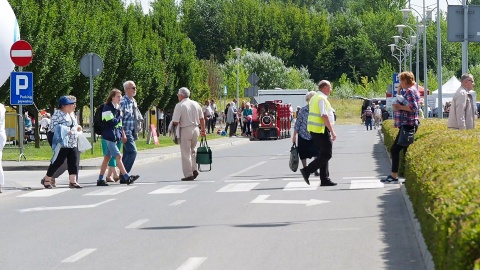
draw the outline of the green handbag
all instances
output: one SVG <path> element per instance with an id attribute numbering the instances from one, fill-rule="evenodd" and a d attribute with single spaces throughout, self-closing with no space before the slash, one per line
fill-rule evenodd
<path id="1" fill-rule="evenodd" d="M 205 137 L 202 137 L 200 144 L 201 145 L 197 148 L 196 157 L 196 162 L 198 167 L 198 171 L 202 172 L 207 171 L 211 171 L 212 157 L 212 152 L 209 146 Z M 209 165 L 209 169 L 207 170 L 202 170 L 200 169 L 200 165 Z"/>

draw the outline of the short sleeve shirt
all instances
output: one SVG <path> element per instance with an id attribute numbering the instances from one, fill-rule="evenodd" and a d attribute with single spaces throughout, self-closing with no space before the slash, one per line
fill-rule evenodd
<path id="1" fill-rule="evenodd" d="M 203 112 L 201 107 L 196 101 L 192 101 L 190 98 L 186 98 L 176 104 L 172 117 L 172 121 L 179 123 L 179 127 L 199 126 L 200 120 L 204 118 Z"/>

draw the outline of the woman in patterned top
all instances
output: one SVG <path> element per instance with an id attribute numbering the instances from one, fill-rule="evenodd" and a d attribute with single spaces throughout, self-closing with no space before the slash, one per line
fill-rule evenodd
<path id="1" fill-rule="evenodd" d="M 403 89 L 406 89 L 404 96 L 407 105 L 396 104 L 392 104 L 393 109 L 395 110 L 394 117 L 394 126 L 399 128 L 399 132 L 390 150 L 392 161 L 392 165 L 391 174 L 386 177 L 386 179 L 382 179 L 381 182 L 392 183 L 398 182 L 398 175 L 400 152 L 402 150 L 406 153 L 408 146 L 399 145 L 398 142 L 400 135 L 400 127 L 403 127 L 406 131 L 417 130 L 419 123 L 419 108 L 420 96 L 416 86 L 415 79 L 413 73 L 405 71 L 399 74 L 400 84 Z"/>
<path id="2" fill-rule="evenodd" d="M 54 133 L 54 136 L 52 142 L 52 147 L 55 152 L 45 176 L 41 181 L 41 184 L 47 189 L 52 189 L 51 180 L 53 175 L 66 159 L 67 160 L 69 179 L 69 188 L 83 188 L 76 181 L 76 176 L 78 172 L 77 157 L 75 150 L 77 146 L 78 132 L 82 129 L 71 114 L 75 109 L 75 102 L 66 96 L 62 96 L 58 101 L 59 109 L 54 114 L 51 121 Z"/>
<path id="3" fill-rule="evenodd" d="M 296 120 L 294 128 L 294 133 L 292 137 L 292 142 L 295 143 L 297 142 L 297 135 L 298 133 L 298 143 L 297 143 L 299 156 L 302 163 L 303 168 L 307 167 L 306 160 L 308 158 L 312 158 L 317 156 L 318 152 L 317 148 L 312 140 L 310 133 L 307 130 L 307 123 L 309 111 L 309 106 L 308 104 L 310 100 L 316 93 L 315 91 L 311 91 L 306 94 L 306 100 L 307 104 L 298 111 Z M 315 171 L 315 176 L 319 176 L 318 170 L 316 173 Z"/>

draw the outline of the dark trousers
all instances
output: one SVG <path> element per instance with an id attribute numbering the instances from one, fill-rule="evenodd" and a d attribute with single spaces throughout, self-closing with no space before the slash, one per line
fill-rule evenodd
<path id="1" fill-rule="evenodd" d="M 66 158 L 67 161 L 68 171 L 69 175 L 76 175 L 78 172 L 77 161 L 76 148 L 61 148 L 55 161 L 49 165 L 46 176 L 47 175 L 48 177 L 52 177 L 57 170 L 64 162 Z"/>
<path id="2" fill-rule="evenodd" d="M 308 174 L 310 174 L 320 169 L 320 180 L 325 181 L 329 179 L 328 163 L 332 156 L 332 142 L 330 132 L 326 127 L 325 133 L 315 133 L 311 132 L 312 139 L 318 149 L 319 155 L 311 162 L 308 165 L 305 169 Z"/>
<path id="3" fill-rule="evenodd" d="M 391 156 L 392 160 L 392 170 L 390 170 L 394 173 L 398 173 L 399 169 L 400 155 L 401 150 L 404 150 L 404 154 L 406 154 L 408 147 L 409 146 L 405 147 L 397 144 L 398 142 L 399 137 L 400 133 L 400 129 L 399 127 L 399 131 L 395 140 L 393 144 L 390 149 Z M 405 126 L 405 130 L 409 130 L 417 128 L 414 126 Z"/>
<path id="4" fill-rule="evenodd" d="M 207 133 L 213 132 L 214 130 L 213 122 L 212 119 L 213 121 L 212 117 L 208 117 L 205 119 L 206 123 L 206 127 Z"/>

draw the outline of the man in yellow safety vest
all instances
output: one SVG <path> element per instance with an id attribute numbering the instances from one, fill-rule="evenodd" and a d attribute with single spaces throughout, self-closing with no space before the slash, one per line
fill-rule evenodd
<path id="1" fill-rule="evenodd" d="M 323 80 L 318 83 L 319 92 L 309 100 L 309 109 L 310 109 L 307 122 L 307 129 L 310 133 L 315 144 L 319 152 L 318 156 L 304 168 L 299 170 L 300 171 L 305 181 L 309 186 L 309 175 L 320 169 L 320 174 L 321 186 L 333 186 L 338 185 L 330 180 L 328 169 L 328 163 L 332 156 L 332 144 L 336 138 L 336 134 L 333 128 L 334 122 L 334 111 L 328 99 L 328 97 L 332 90 L 330 81 Z"/>

